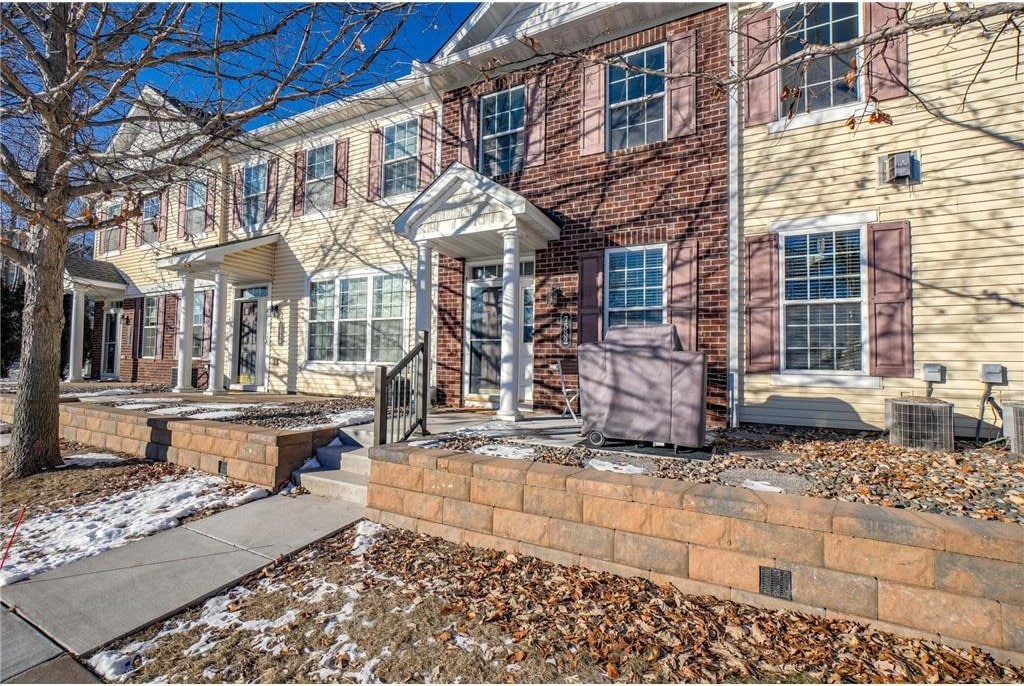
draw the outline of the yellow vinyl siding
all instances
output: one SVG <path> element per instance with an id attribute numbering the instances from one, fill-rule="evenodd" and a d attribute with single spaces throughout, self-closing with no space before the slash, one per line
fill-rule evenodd
<path id="1" fill-rule="evenodd" d="M 947 384 L 936 385 L 935 396 L 955 403 L 958 433 L 973 433 L 983 386 L 977 377 L 982 362 L 1007 365 L 1010 385 L 997 389 L 997 398 L 1024 397 L 1024 181 L 1020 150 L 1024 134 L 1021 112 L 1024 84 L 1015 78 L 1016 42 L 1011 35 L 1001 37 L 961 111 L 960 102 L 992 39 L 973 27 L 954 37 L 951 31 L 937 30 L 909 37 L 909 60 L 912 91 L 953 119 L 947 122 L 929 113 L 912 95 L 880 103 L 878 108 L 892 115 L 893 126 L 862 124 L 851 133 L 841 121 L 770 133 L 764 125 L 743 130 L 742 234 L 764 233 L 773 221 L 875 210 L 879 220 L 909 220 L 911 227 L 913 320 L 915 377 L 924 362 L 939 362 L 947 366 Z M 884 398 L 925 393 L 923 380 L 881 378 L 879 388 L 838 388 L 773 384 L 770 374 L 749 374 L 743 379 L 740 421 L 880 429 L 884 423 Z M 908 187 L 879 185 L 878 158 L 886 153 L 914 150 L 920 158 L 922 182 Z"/>

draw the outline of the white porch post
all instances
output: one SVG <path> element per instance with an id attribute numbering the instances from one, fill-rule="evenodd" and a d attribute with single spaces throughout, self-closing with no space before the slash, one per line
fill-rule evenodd
<path id="1" fill-rule="evenodd" d="M 84 331 L 86 300 L 85 292 L 80 288 L 74 285 L 72 292 L 71 324 L 69 342 L 69 366 L 68 381 L 82 381 Z"/>
<path id="2" fill-rule="evenodd" d="M 520 282 L 520 270 L 519 239 L 516 230 L 501 231 L 503 242 L 503 269 L 502 292 L 500 390 L 497 418 L 504 421 L 517 421 L 522 418 L 518 411 L 520 364 L 519 348 L 521 323 L 519 302 Z"/>
<path id="3" fill-rule="evenodd" d="M 177 383 L 173 391 L 177 393 L 193 391 L 191 375 L 192 369 L 192 348 L 194 304 L 194 277 L 188 274 L 183 277 L 183 283 L 179 303 L 179 318 L 176 344 L 178 361 L 177 372 Z"/>
<path id="4" fill-rule="evenodd" d="M 416 331 L 431 330 L 432 311 L 433 305 L 432 300 L 433 278 L 432 272 L 433 250 L 429 242 L 421 242 L 417 244 L 418 250 L 416 293 Z"/>
<path id="5" fill-rule="evenodd" d="M 224 272 L 219 267 L 214 270 L 214 299 L 213 306 L 210 357 L 208 377 L 208 386 L 205 393 L 209 395 L 224 393 L 224 386 L 223 381 L 226 350 L 226 328 L 227 284 Z"/>

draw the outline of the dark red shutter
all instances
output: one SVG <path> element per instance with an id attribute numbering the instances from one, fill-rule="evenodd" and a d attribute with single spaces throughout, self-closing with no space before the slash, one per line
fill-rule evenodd
<path id="1" fill-rule="evenodd" d="M 914 369 L 913 356 L 911 282 L 911 231 L 909 221 L 888 221 L 869 224 L 867 234 L 869 337 L 870 374 L 874 376 L 905 378 L 912 378 Z"/>
<path id="2" fill-rule="evenodd" d="M 177 220 L 177 238 L 183 238 L 186 236 L 186 204 L 188 181 L 179 186 Z"/>
<path id="3" fill-rule="evenodd" d="M 746 20 L 742 32 L 744 44 L 744 55 L 745 75 L 777 63 L 778 58 L 778 18 L 774 9 L 767 9 L 753 15 Z M 777 69 L 770 72 L 744 81 L 745 126 L 775 122 L 779 117 L 779 73 Z"/>
<path id="4" fill-rule="evenodd" d="M 436 146 L 435 129 L 435 117 L 432 111 L 424 114 L 420 117 L 419 136 L 419 165 L 418 188 L 422 189 L 427 187 L 434 178 L 435 168 L 435 150 Z"/>
<path id="5" fill-rule="evenodd" d="M 348 188 L 349 142 L 349 138 L 338 138 L 335 144 L 333 206 L 337 208 L 347 207 L 347 202 Z"/>
<path id="6" fill-rule="evenodd" d="M 524 95 L 526 116 L 524 167 L 530 167 L 543 165 L 545 160 L 546 113 L 546 87 L 545 78 L 542 74 L 526 82 L 524 86 Z"/>
<path id="7" fill-rule="evenodd" d="M 134 301 L 133 317 L 130 328 L 126 326 L 125 335 L 129 337 L 129 345 L 122 346 L 130 350 L 135 350 L 134 355 L 137 359 L 142 357 L 142 334 L 143 316 L 145 305 L 145 297 L 133 299 Z"/>
<path id="8" fill-rule="evenodd" d="M 668 273 L 667 295 L 669 322 L 675 326 L 684 350 L 697 351 L 698 289 L 698 243 L 696 239 L 669 242 L 667 247 Z"/>
<path id="9" fill-rule="evenodd" d="M 166 311 L 166 302 L 167 296 L 161 296 L 157 298 L 157 311 L 155 351 L 154 355 L 156 359 L 164 359 L 164 354 L 163 346 L 164 344 L 164 330 Z"/>
<path id="10" fill-rule="evenodd" d="M 127 243 L 128 221 L 121 219 L 119 221 L 120 232 L 119 230 L 119 250 L 123 251 L 126 247 Z"/>
<path id="11" fill-rule="evenodd" d="M 780 366 L 779 295 L 778 234 L 771 233 L 746 237 L 746 329 L 747 373 L 767 373 L 779 371 Z"/>
<path id="12" fill-rule="evenodd" d="M 579 259 L 578 312 L 579 325 L 579 343 L 594 342 L 601 340 L 601 333 L 603 329 L 603 287 L 604 251 L 598 251 L 581 255 Z"/>
<path id="13" fill-rule="evenodd" d="M 606 139 L 605 127 L 606 79 L 606 69 L 604 64 L 589 64 L 584 69 L 582 75 L 582 104 L 580 142 L 582 155 L 590 155 L 604 152 Z"/>
<path id="14" fill-rule="evenodd" d="M 170 193 L 169 188 L 166 187 L 160 191 L 160 211 L 157 220 L 157 238 L 158 242 L 165 241 L 168 222 Z"/>
<path id="15" fill-rule="evenodd" d="M 667 108 L 668 114 L 667 137 L 674 138 L 694 134 L 696 126 L 696 76 L 677 76 L 669 80 L 667 87 Z M 685 34 L 671 37 L 668 42 L 668 72 L 678 74 L 685 74 L 695 72 L 696 64 L 696 44 L 694 31 Z"/>
<path id="16" fill-rule="evenodd" d="M 204 232 L 208 231 L 213 229 L 216 219 L 216 203 L 217 177 L 213 174 L 208 174 L 205 181 L 206 195 L 205 203 Z"/>
<path id="17" fill-rule="evenodd" d="M 136 247 L 141 246 L 142 242 L 142 222 L 141 207 L 139 215 L 129 220 L 128 224 L 135 236 L 134 243 Z"/>
<path id="18" fill-rule="evenodd" d="M 382 154 L 383 138 L 381 130 L 375 130 L 370 133 L 367 193 L 367 200 L 372 202 L 381 199 L 382 167 Z"/>
<path id="19" fill-rule="evenodd" d="M 294 153 L 294 160 L 293 167 L 294 171 L 293 180 L 293 216 L 300 217 L 304 212 L 305 174 L 306 176 L 306 153 L 303 149 Z"/>
<path id="20" fill-rule="evenodd" d="M 234 171 L 233 225 L 236 229 L 240 228 L 243 223 L 243 171 L 241 169 Z"/>
<path id="21" fill-rule="evenodd" d="M 463 98 L 460 103 L 459 122 L 460 147 L 459 152 L 459 162 L 472 169 L 476 170 L 478 166 L 478 160 L 479 142 L 477 137 L 478 133 L 479 113 L 479 98 L 470 95 Z"/>
<path id="22" fill-rule="evenodd" d="M 202 326 L 202 344 L 201 348 L 202 356 L 207 357 L 210 352 L 212 336 L 212 312 L 214 299 L 212 291 L 208 290 L 204 292 L 204 296 Z"/>
<path id="23" fill-rule="evenodd" d="M 869 93 L 880 101 L 900 97 L 907 94 L 908 76 L 908 54 L 907 35 L 903 34 L 876 44 L 867 46 L 866 49 L 870 56 L 868 64 L 869 86 Z M 866 15 L 867 33 L 872 33 L 897 24 L 906 8 L 906 3 L 885 3 L 872 2 L 863 4 Z"/>
<path id="24" fill-rule="evenodd" d="M 266 218 L 268 222 L 276 219 L 279 192 L 278 185 L 278 159 L 275 157 L 271 157 L 267 164 Z"/>

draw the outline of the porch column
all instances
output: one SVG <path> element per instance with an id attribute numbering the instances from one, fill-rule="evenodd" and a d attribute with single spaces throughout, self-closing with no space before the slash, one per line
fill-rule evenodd
<path id="1" fill-rule="evenodd" d="M 226 330 L 227 286 L 224 272 L 219 267 L 214 270 L 214 282 L 211 341 L 208 379 L 208 387 L 205 393 L 209 395 L 219 394 L 224 392 L 223 376 L 224 372 L 226 348 Z"/>
<path id="2" fill-rule="evenodd" d="M 433 249 L 429 242 L 421 242 L 417 244 L 418 250 L 416 293 L 416 331 L 431 331 L 432 309 L 432 299 L 433 277 L 432 273 Z"/>
<path id="3" fill-rule="evenodd" d="M 69 366 L 68 381 L 82 381 L 84 331 L 86 303 L 86 294 L 81 288 L 74 286 L 72 292 L 71 320 L 69 342 Z"/>
<path id="4" fill-rule="evenodd" d="M 520 270 L 519 239 L 516 230 L 501 231 L 503 242 L 503 260 L 501 344 L 500 386 L 499 407 L 496 418 L 505 421 L 517 421 L 521 418 L 518 407 L 520 364 L 520 330 L 521 326 L 519 301 L 520 283 Z"/>
<path id="5" fill-rule="evenodd" d="M 177 356 L 178 360 L 177 373 L 177 383 L 173 391 L 177 393 L 188 392 L 194 390 L 191 379 L 194 302 L 194 277 L 190 274 L 183 276 L 183 285 L 180 295 L 178 312 L 179 318 L 177 333 Z"/>

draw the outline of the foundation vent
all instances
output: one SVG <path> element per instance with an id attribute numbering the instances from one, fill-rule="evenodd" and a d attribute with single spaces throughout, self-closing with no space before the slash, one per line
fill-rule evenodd
<path id="1" fill-rule="evenodd" d="M 759 569 L 759 587 L 760 593 L 769 596 L 787 600 L 792 600 L 792 575 L 790 571 L 772 567 L 761 566 Z"/>

